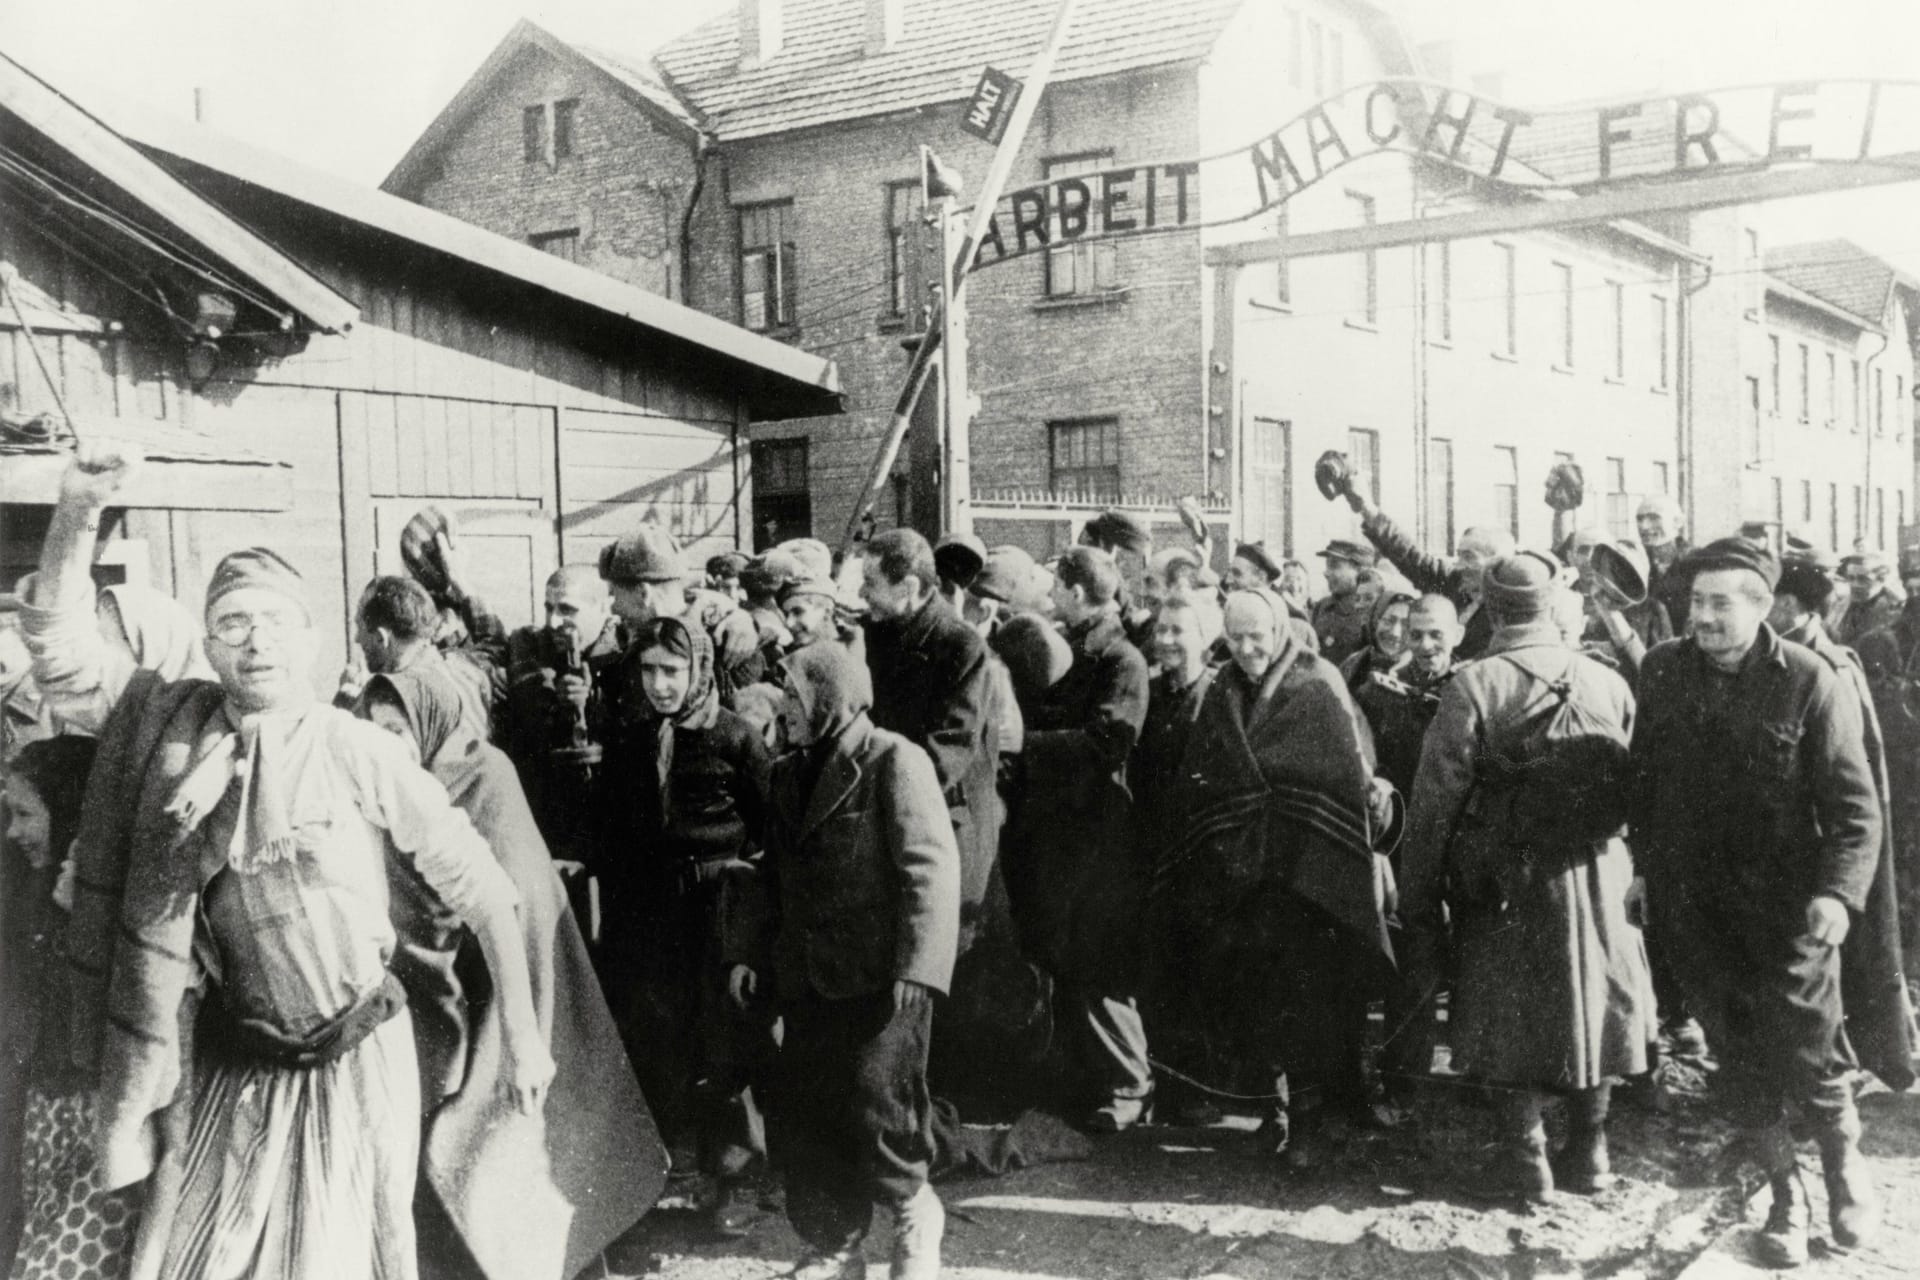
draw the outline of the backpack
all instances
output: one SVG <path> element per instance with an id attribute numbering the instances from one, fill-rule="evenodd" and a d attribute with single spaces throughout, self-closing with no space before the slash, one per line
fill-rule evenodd
<path id="1" fill-rule="evenodd" d="M 1559 674 L 1548 674 L 1511 654 L 1498 655 L 1528 676 L 1533 688 L 1518 711 L 1500 719 L 1486 731 L 1469 811 L 1498 836 L 1497 843 L 1542 854 L 1578 857 L 1584 850 L 1619 833 L 1628 815 L 1630 781 L 1629 730 L 1606 708 L 1573 697 L 1574 664 L 1583 659 L 1570 651 Z"/>

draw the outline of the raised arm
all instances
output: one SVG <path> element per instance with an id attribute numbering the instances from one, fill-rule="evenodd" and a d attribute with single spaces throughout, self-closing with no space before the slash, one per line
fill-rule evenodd
<path id="1" fill-rule="evenodd" d="M 29 589 L 23 612 L 23 633 L 33 657 L 35 682 L 58 720 L 83 733 L 98 734 L 137 668 L 130 653 L 107 644 L 100 635 L 96 614 L 96 593 L 91 574 L 101 516 L 142 461 L 138 454 L 106 446 L 80 446 L 64 474 L 37 573 Z"/>
<path id="2" fill-rule="evenodd" d="M 1349 489 L 1345 496 L 1350 507 L 1362 517 L 1363 532 L 1384 558 L 1400 570 L 1419 591 L 1455 596 L 1458 585 L 1456 571 L 1448 561 L 1423 549 L 1402 529 L 1363 493 Z"/>

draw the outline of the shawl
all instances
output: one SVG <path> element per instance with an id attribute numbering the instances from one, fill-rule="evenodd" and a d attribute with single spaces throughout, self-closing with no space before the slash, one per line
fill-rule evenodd
<path id="1" fill-rule="evenodd" d="M 674 757 L 676 729 L 702 730 L 712 726 L 717 718 L 720 702 L 713 640 L 703 628 L 688 625 L 683 619 L 659 616 L 638 628 L 631 649 L 637 668 L 647 649 L 660 648 L 690 663 L 689 689 L 679 709 L 670 715 L 659 715 L 645 696 L 644 688 L 639 689 L 639 700 L 647 718 L 653 723 L 655 736 L 654 758 L 659 807 L 663 825 L 672 822 L 673 800 L 670 783 Z M 644 674 L 637 674 L 637 679 L 644 684 Z"/>
<path id="2" fill-rule="evenodd" d="M 128 584 L 103 587 L 101 594 L 113 602 L 137 666 L 160 673 L 163 679 L 174 680 L 188 677 L 211 678 L 201 646 L 202 629 L 190 611 L 169 595 L 155 589 Z"/>
<path id="3" fill-rule="evenodd" d="M 1155 872 L 1150 893 L 1191 925 L 1204 925 L 1257 900 L 1257 890 L 1277 886 L 1317 905 L 1387 967 L 1393 962 L 1376 883 L 1369 806 L 1373 761 L 1337 668 L 1305 649 L 1283 625 L 1284 646 L 1255 688 L 1237 666 L 1225 670 L 1208 691 L 1192 729 L 1173 805 L 1180 833 Z"/>
<path id="4" fill-rule="evenodd" d="M 509 759 L 480 738 L 461 714 L 458 691 L 444 674 L 428 668 L 381 677 L 415 726 L 423 761 L 490 846 L 516 887 L 535 1008 L 558 1069 L 542 1115 L 522 1116 L 500 1094 L 504 1022 L 469 940 L 457 962 L 425 971 L 455 983 L 412 1000 L 418 1038 L 427 1023 L 456 1019 L 458 1059 L 422 1098 L 429 1110 L 422 1149 L 423 1173 L 471 1256 L 488 1280 L 559 1280 L 576 1274 L 651 1208 L 665 1182 L 665 1152 L 594 975 L 582 936 Z M 424 946 L 462 943 L 459 938 L 417 937 L 417 924 L 435 917 L 417 912 L 414 925 L 403 925 L 403 947 L 417 958 Z M 422 1256 L 423 1274 L 440 1275 L 448 1260 Z M 446 1061 L 445 1040 L 422 1048 L 423 1074 L 428 1051 Z M 396 899 L 396 925 L 405 913 Z"/>

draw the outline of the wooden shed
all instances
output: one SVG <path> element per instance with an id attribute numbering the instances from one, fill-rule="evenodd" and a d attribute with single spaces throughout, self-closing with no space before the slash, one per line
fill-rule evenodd
<path id="1" fill-rule="evenodd" d="M 195 607 L 212 563 L 235 546 L 272 544 L 308 575 L 330 625 L 326 661 L 344 660 L 357 590 L 372 573 L 397 568 L 399 526 L 427 501 L 456 515 L 483 594 L 511 626 L 533 619 L 545 575 L 560 561 L 590 560 L 605 541 L 649 519 L 671 526 L 693 554 L 749 541 L 749 423 L 840 411 L 834 364 L 390 195 L 328 177 L 190 125 L 96 115 L 0 54 L 0 259 L 16 268 L 0 312 L 0 589 L 33 566 L 70 441 L 66 429 L 130 439 L 154 459 L 132 505 L 110 526 L 102 559 L 109 575 L 148 579 Z"/>

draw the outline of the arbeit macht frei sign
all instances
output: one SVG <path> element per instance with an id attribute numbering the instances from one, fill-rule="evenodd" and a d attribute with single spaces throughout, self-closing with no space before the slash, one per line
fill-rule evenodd
<path id="1" fill-rule="evenodd" d="M 1242 147 L 1197 159 L 1115 166 L 1012 191 L 999 204 L 974 257 L 978 267 L 1078 240 L 1143 235 L 1241 222 L 1285 203 L 1343 167 L 1386 152 L 1417 156 L 1523 192 L 1584 194 L 1631 184 L 1683 181 L 1686 177 L 1782 167 L 1911 161 L 1920 179 L 1920 83 L 1854 80 L 1773 84 L 1542 111 L 1525 111 L 1456 89 L 1413 80 L 1386 80 L 1348 88 Z"/>

